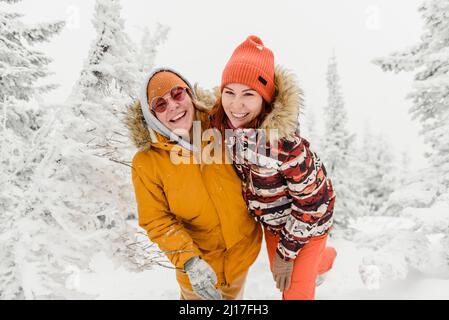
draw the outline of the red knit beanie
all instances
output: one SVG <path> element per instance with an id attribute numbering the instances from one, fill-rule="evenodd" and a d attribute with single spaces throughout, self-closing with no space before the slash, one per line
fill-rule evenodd
<path id="1" fill-rule="evenodd" d="M 224 86 L 231 83 L 239 83 L 247 85 L 258 92 L 268 103 L 272 102 L 275 93 L 274 74 L 274 57 L 272 51 L 265 46 L 259 37 L 252 35 L 247 38 L 244 42 L 237 47 L 227 64 L 222 74 L 221 91 L 223 91 Z"/>

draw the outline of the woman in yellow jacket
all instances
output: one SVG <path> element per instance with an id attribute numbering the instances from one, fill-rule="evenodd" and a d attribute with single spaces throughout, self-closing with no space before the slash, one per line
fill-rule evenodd
<path id="1" fill-rule="evenodd" d="M 261 227 L 249 216 L 242 194 L 241 183 L 231 164 L 206 164 L 193 161 L 175 161 L 173 155 L 179 156 L 185 160 L 193 160 L 193 145 L 189 142 L 192 137 L 194 121 L 202 121 L 203 129 L 208 128 L 207 113 L 215 100 L 197 87 L 193 88 L 186 79 L 172 69 L 155 69 L 145 80 L 141 99 L 128 109 L 125 121 L 130 131 L 133 142 L 139 150 L 135 155 L 132 162 L 132 177 L 138 209 L 139 225 L 146 230 L 150 240 L 158 245 L 176 268 L 176 277 L 181 289 L 181 299 L 242 299 L 244 285 L 248 270 L 255 260 L 260 250 L 262 235 Z"/>

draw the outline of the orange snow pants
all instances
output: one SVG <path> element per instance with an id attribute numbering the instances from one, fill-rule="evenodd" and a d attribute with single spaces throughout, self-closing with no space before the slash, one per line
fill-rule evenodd
<path id="1" fill-rule="evenodd" d="M 325 273 L 331 269 L 336 256 L 336 250 L 332 247 L 326 247 L 328 234 L 312 238 L 300 251 L 294 262 L 294 268 L 292 274 L 291 285 L 289 289 L 283 292 L 282 296 L 283 300 L 314 300 L 315 296 L 316 280 L 317 276 Z M 276 236 L 271 232 L 264 228 L 265 237 L 271 272 L 273 269 L 273 259 L 279 240 L 279 235 Z"/>

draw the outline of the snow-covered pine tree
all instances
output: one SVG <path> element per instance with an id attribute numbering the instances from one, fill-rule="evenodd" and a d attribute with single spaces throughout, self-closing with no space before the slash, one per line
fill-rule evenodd
<path id="1" fill-rule="evenodd" d="M 122 94 L 126 94 L 136 98 L 139 81 L 138 65 L 136 61 L 136 53 L 135 46 L 130 39 L 124 30 L 124 21 L 121 17 L 121 8 L 120 0 L 96 0 L 95 11 L 93 22 L 97 35 L 92 45 L 77 85 L 74 90 L 74 96 L 84 101 L 97 101 L 103 96 L 109 95 L 116 91 Z"/>
<path id="2" fill-rule="evenodd" d="M 301 113 L 301 116 L 303 121 L 300 121 L 300 123 L 305 122 L 304 125 L 301 125 L 301 136 L 303 136 L 314 145 L 316 150 L 319 151 L 320 149 L 320 137 L 318 136 L 317 123 L 314 110 L 310 107 L 306 109 L 303 118 Z"/>
<path id="3" fill-rule="evenodd" d="M 51 37 L 59 33 L 64 26 L 64 22 L 60 21 L 51 23 L 41 23 L 33 25 L 24 24 L 22 14 L 6 11 L 7 6 L 20 2 L 22 0 L 0 0 L 0 5 L 6 9 L 0 11 L 0 108 L 2 137 L 0 162 L 3 170 L 11 171 L 23 159 L 26 143 L 42 123 L 43 110 L 35 110 L 29 107 L 26 102 L 32 99 L 37 94 L 48 92 L 57 86 L 50 84 L 43 84 L 39 82 L 52 73 L 47 68 L 52 59 L 34 48 L 40 43 L 49 41 Z M 11 144 L 12 140 L 16 143 Z"/>
<path id="4" fill-rule="evenodd" d="M 4 102 L 7 97 L 27 101 L 37 93 L 47 92 L 55 87 L 52 85 L 37 85 L 37 81 L 46 77 L 51 74 L 48 69 L 48 65 L 52 60 L 43 53 L 34 49 L 35 45 L 41 42 L 49 41 L 50 38 L 60 32 L 65 23 L 61 21 L 52 23 L 43 23 L 31 26 L 24 24 L 21 20 L 24 15 L 17 13 L 8 13 L 0 10 L 0 101 Z M 10 4 L 19 2 L 22 0 L 0 0 L 0 5 Z"/>
<path id="5" fill-rule="evenodd" d="M 77 261 L 66 260 L 70 255 L 57 257 L 66 265 L 83 268 L 95 252 L 104 252 L 116 263 L 135 269 L 134 258 L 140 258 L 137 253 L 139 246 L 131 246 L 138 237 L 138 230 L 134 224 L 129 224 L 126 218 L 135 216 L 135 206 L 130 177 L 130 160 L 134 152 L 126 137 L 126 132 L 121 117 L 141 86 L 138 82 L 140 76 L 136 59 L 136 51 L 127 34 L 123 31 L 124 23 L 120 17 L 120 2 L 116 0 L 109 1 L 97 0 L 93 23 L 98 33 L 90 51 L 89 58 L 71 95 L 65 104 L 54 109 L 54 118 L 47 125 L 47 130 L 43 130 L 36 148 L 36 155 L 43 157 L 33 177 L 33 190 L 30 194 L 30 201 L 37 212 L 48 215 L 54 229 L 67 231 L 66 236 L 72 246 L 66 249 L 77 248 L 83 253 Z M 59 282 L 53 282 L 51 287 L 58 288 Z"/>
<path id="6" fill-rule="evenodd" d="M 137 58 L 139 66 L 139 70 L 142 75 L 143 76 L 150 72 L 152 68 L 154 68 L 156 53 L 157 55 L 157 48 L 167 40 L 167 36 L 171 28 L 158 23 L 153 34 L 148 27 L 144 27 L 142 39 L 140 49 Z"/>
<path id="7" fill-rule="evenodd" d="M 34 214 L 32 207 L 28 206 L 26 195 L 28 190 L 35 163 L 31 161 L 24 170 L 18 170 L 32 152 L 34 138 L 45 122 L 46 113 L 44 109 L 35 110 L 26 103 L 38 95 L 49 91 L 57 86 L 41 83 L 50 73 L 48 66 L 52 59 L 34 48 L 40 43 L 49 41 L 51 37 L 59 33 L 65 22 L 43 23 L 28 25 L 24 23 L 22 14 L 0 10 L 0 104 L 2 111 L 2 129 L 0 177 L 2 182 L 0 190 L 0 299 L 34 298 L 32 287 L 41 274 L 42 269 L 38 267 L 48 256 L 38 249 L 38 243 L 48 236 L 47 252 L 51 252 L 52 248 L 48 248 L 53 236 L 46 228 L 42 218 Z M 0 0 L 0 5 L 6 7 L 22 0 Z M 44 236 L 34 238 L 37 233 Z M 41 279 L 44 284 L 49 279 Z M 50 277 L 51 272 L 45 274 Z"/>
<path id="8" fill-rule="evenodd" d="M 387 138 L 380 134 L 373 134 L 370 129 L 368 123 L 365 127 L 363 139 L 359 153 L 363 179 L 362 192 L 362 199 L 367 209 L 366 215 L 376 215 L 379 210 L 396 188 L 397 184 L 397 166 L 395 162 L 395 156 L 392 148 Z"/>
<path id="9" fill-rule="evenodd" d="M 415 72 L 413 89 L 406 97 L 414 102 L 410 110 L 413 119 L 418 119 L 422 126 L 421 133 L 425 141 L 430 147 L 430 151 L 426 155 L 429 161 L 429 167 L 426 173 L 428 179 L 432 181 L 434 192 L 434 200 L 438 197 L 449 193 L 449 94 L 449 37 L 449 0 L 426 0 L 419 8 L 424 22 L 420 43 L 404 50 L 395 52 L 387 57 L 374 59 L 373 63 L 381 67 L 384 71 L 405 72 Z"/>
<path id="10" fill-rule="evenodd" d="M 412 101 L 412 106 L 409 111 L 413 120 L 418 120 L 421 125 L 421 133 L 430 150 L 425 155 L 428 160 L 428 168 L 415 174 L 408 185 L 401 187 L 387 205 L 401 215 L 410 215 L 409 211 L 418 210 L 413 208 L 429 208 L 427 211 L 429 216 L 424 216 L 420 211 L 421 225 L 427 235 L 433 233 L 444 232 L 446 236 L 441 243 L 446 250 L 446 256 L 449 257 L 447 226 L 444 231 L 440 228 L 449 225 L 449 217 L 447 209 L 449 201 L 449 63 L 449 0 L 426 0 L 419 8 L 423 21 L 423 28 L 419 43 L 409 48 L 395 52 L 386 57 L 374 59 L 373 63 L 381 67 L 384 71 L 405 72 L 414 72 L 414 82 L 412 91 L 406 97 Z"/>
<path id="11" fill-rule="evenodd" d="M 90 260 L 96 252 L 103 252 L 110 256 L 116 264 L 121 264 L 133 269 L 150 267 L 154 263 L 159 263 L 158 254 L 149 255 L 145 241 L 140 237 L 135 222 L 129 223 L 125 218 L 133 216 L 136 211 L 131 184 L 129 162 L 134 152 L 125 135 L 121 117 L 139 85 L 133 80 L 139 77 L 136 63 L 129 65 L 128 55 L 120 53 L 128 47 L 119 48 L 124 42 L 109 42 L 100 66 L 104 70 L 114 70 L 90 87 L 88 82 L 80 81 L 82 90 L 76 90 L 64 105 L 47 105 L 48 115 L 30 142 L 28 155 L 14 171 L 15 175 L 27 174 L 27 189 L 16 186 L 16 180 L 12 179 L 8 190 L 0 189 L 0 209 L 5 211 L 1 215 L 7 222 L 0 224 L 1 249 L 0 256 L 0 299 L 41 298 L 86 298 L 75 284 L 69 282 L 74 273 L 87 269 Z M 116 30 L 117 20 L 107 18 L 107 10 L 117 13 L 118 1 L 98 0 L 96 16 L 103 23 L 111 23 L 105 29 Z M 122 69 L 113 67 L 130 65 Z M 96 27 L 102 24 L 93 20 Z M 120 83 L 120 90 L 113 89 Z M 100 82 L 105 90 L 98 88 Z M 95 52 L 96 42 L 91 52 Z M 125 33 L 121 39 L 127 39 Z M 117 54 L 113 59 L 111 53 Z"/>
<path id="12" fill-rule="evenodd" d="M 330 59 L 327 73 L 328 103 L 324 110 L 325 128 L 322 149 L 322 156 L 325 167 L 333 183 L 337 196 L 335 207 L 335 225 L 345 228 L 349 225 L 352 219 L 361 214 L 362 209 L 360 205 L 360 178 L 352 172 L 352 171 L 357 160 L 355 146 L 355 135 L 350 133 L 347 128 L 347 124 L 348 118 L 341 92 L 340 83 L 337 67 L 337 62 L 334 54 Z"/>

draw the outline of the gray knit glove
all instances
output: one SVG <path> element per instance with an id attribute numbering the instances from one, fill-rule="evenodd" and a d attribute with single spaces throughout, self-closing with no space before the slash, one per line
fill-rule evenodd
<path id="1" fill-rule="evenodd" d="M 222 298 L 220 292 L 214 287 L 217 282 L 217 277 L 214 271 L 209 264 L 199 257 L 196 256 L 191 258 L 185 263 L 184 268 L 188 276 L 194 292 L 198 295 L 205 300 L 221 300 Z"/>

